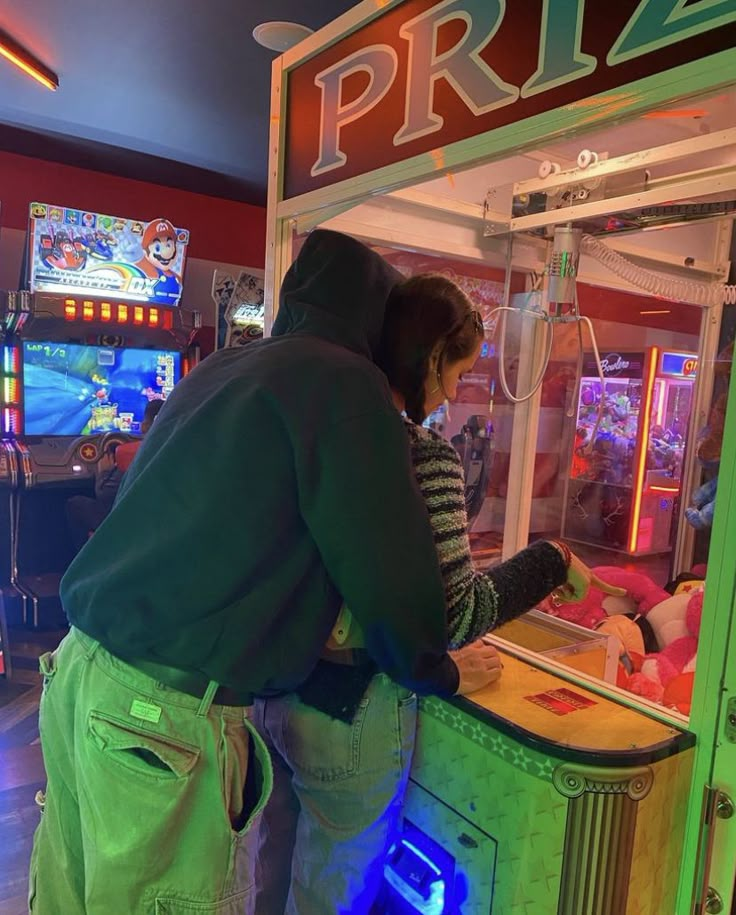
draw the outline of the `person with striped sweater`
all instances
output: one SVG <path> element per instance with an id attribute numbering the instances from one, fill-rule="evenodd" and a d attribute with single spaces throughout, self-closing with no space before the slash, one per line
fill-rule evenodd
<path id="1" fill-rule="evenodd" d="M 369 912 L 380 886 L 383 860 L 399 817 L 413 752 L 416 727 L 416 696 L 380 672 L 362 647 L 364 637 L 347 607 L 342 608 L 323 656 L 308 680 L 293 694 L 255 701 L 254 719 L 270 750 L 274 767 L 274 792 L 262 820 L 257 867 L 256 915 L 362 915 Z M 478 638 L 527 611 L 554 592 L 560 601 L 581 600 L 592 583 L 608 593 L 622 593 L 602 582 L 561 542 L 538 541 L 508 560 L 483 573 L 474 569 L 468 539 L 462 463 L 452 444 L 421 423 L 447 399 L 453 400 L 460 377 L 477 361 L 484 334 L 482 319 L 463 292 L 446 277 L 424 274 L 399 283 L 390 294 L 376 361 L 387 377 L 397 409 L 404 414 L 414 474 L 429 513 L 446 593 L 449 641 L 456 657 L 476 651 Z M 501 663 L 492 646 L 484 649 L 496 655 L 488 675 L 489 682 L 501 676 Z"/>

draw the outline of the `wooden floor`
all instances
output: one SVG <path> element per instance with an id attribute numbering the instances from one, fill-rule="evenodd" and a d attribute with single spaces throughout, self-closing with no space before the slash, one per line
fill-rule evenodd
<path id="1" fill-rule="evenodd" d="M 0 676 L 0 850 L 0 915 L 27 915 L 26 892 L 28 867 L 33 833 L 38 822 L 39 814 L 34 798 L 37 791 L 43 789 L 45 780 L 38 730 L 38 706 L 41 689 L 41 680 L 38 670 L 38 655 L 56 647 L 63 635 L 60 631 L 35 633 L 22 629 L 11 629 L 9 635 L 12 675 L 10 681 Z"/>

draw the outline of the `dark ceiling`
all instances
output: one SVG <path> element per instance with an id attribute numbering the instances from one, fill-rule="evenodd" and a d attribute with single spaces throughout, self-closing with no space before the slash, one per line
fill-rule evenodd
<path id="1" fill-rule="evenodd" d="M 175 0 L 164 2 L 132 0 L 114 3 L 95 0 L 0 0 L 0 27 L 59 75 L 60 87 L 55 93 L 45 89 L 0 57 L 0 150 L 8 151 L 255 204 L 265 204 L 271 63 L 276 55 L 256 44 L 251 35 L 255 25 L 270 20 L 294 21 L 318 29 L 356 4 L 354 0 Z"/>

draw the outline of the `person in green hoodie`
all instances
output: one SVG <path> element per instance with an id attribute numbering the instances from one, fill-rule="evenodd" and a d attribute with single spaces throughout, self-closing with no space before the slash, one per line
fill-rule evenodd
<path id="1" fill-rule="evenodd" d="M 381 333 L 386 298 L 402 277 L 373 251 L 347 236 L 321 230 L 311 233 L 283 282 L 272 338 L 212 355 L 179 383 L 165 404 L 122 483 L 113 510 L 76 557 L 62 581 L 61 599 L 72 628 L 57 650 L 40 658 L 44 681 L 39 723 L 48 784 L 30 866 L 29 909 L 41 915 L 98 915 L 119 912 L 242 914 L 252 903 L 254 826 L 270 793 L 272 772 L 267 750 L 248 719 L 253 697 L 288 693 L 309 677 L 345 601 L 364 632 L 366 648 L 380 669 L 409 691 L 449 695 L 487 683 L 496 662 L 492 649 L 479 649 L 458 666 L 448 654 L 444 591 L 427 510 L 412 474 L 408 440 L 384 376 L 371 361 Z"/>
<path id="2" fill-rule="evenodd" d="M 274 770 L 274 790 L 261 822 L 256 877 L 257 886 L 256 915 L 367 915 L 373 911 L 383 878 L 385 857 L 399 822 L 412 759 L 417 721 L 417 696 L 381 671 L 364 645 L 363 633 L 348 604 L 342 609 L 321 658 L 309 678 L 290 695 L 257 699 L 253 719 L 270 749 Z M 449 641 L 458 662 L 476 650 L 477 639 L 535 606 L 554 591 L 559 602 L 582 599 L 592 583 L 606 593 L 623 596 L 623 590 L 604 583 L 559 541 L 539 541 L 483 573 L 475 569 L 470 552 L 463 466 L 452 444 L 422 423 L 446 400 L 454 400 L 462 373 L 471 371 L 479 356 L 484 336 L 483 320 L 465 294 L 446 277 L 428 274 L 412 277 L 394 287 L 388 299 L 381 341 L 375 356 L 391 386 L 395 408 L 403 414 L 415 475 L 430 515 L 446 593 Z M 494 678 L 500 676 L 500 661 L 495 658 Z"/>

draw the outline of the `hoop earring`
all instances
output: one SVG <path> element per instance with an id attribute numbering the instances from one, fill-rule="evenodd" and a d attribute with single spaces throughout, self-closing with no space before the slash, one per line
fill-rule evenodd
<path id="1" fill-rule="evenodd" d="M 428 391 L 428 393 L 433 394 L 441 390 L 444 394 L 444 389 L 442 383 L 440 374 L 438 370 L 435 373 L 437 383 L 433 388 Z"/>

